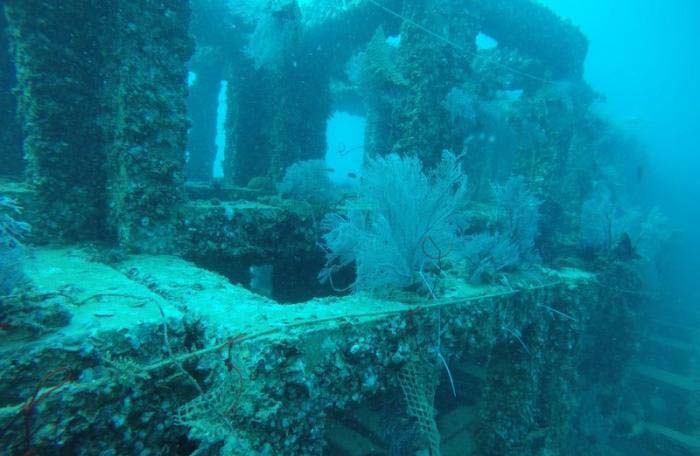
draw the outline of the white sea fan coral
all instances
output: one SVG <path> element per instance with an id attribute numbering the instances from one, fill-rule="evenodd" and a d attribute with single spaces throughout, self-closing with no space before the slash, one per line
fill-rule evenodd
<path id="1" fill-rule="evenodd" d="M 323 239 L 328 250 L 326 266 L 318 276 L 323 281 L 332 279 L 333 271 L 354 262 L 357 276 L 353 288 L 357 290 L 385 287 L 401 288 L 425 282 L 425 272 L 461 241 L 457 214 L 467 197 L 467 178 L 462 172 L 457 159 L 451 152 L 445 152 L 435 170 L 425 174 L 417 157 L 400 157 L 394 154 L 369 161 L 359 188 L 359 200 L 355 205 L 347 207 L 343 213 L 328 215 L 323 224 L 327 232 Z"/>

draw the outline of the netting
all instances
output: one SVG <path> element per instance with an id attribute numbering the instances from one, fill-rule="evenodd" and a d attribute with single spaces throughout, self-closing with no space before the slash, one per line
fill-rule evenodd
<path id="1" fill-rule="evenodd" d="M 431 456 L 440 456 L 440 436 L 435 419 L 434 400 L 438 376 L 435 368 L 429 363 L 412 361 L 405 364 L 399 372 L 398 378 L 405 400 L 408 414 L 416 419 L 418 431 L 421 437 L 425 442 Z"/>
<path id="2" fill-rule="evenodd" d="M 230 420 L 241 393 L 240 386 L 236 377 L 227 373 L 220 377 L 217 385 L 213 386 L 210 390 L 178 408 L 176 416 L 176 424 L 189 427 L 196 435 L 205 435 L 223 437 L 230 433 L 233 428 Z"/>

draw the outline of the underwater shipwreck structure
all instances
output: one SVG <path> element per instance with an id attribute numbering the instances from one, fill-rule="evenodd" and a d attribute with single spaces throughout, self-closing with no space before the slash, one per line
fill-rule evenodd
<path id="1" fill-rule="evenodd" d="M 0 312 L 0 454 L 447 455 L 623 454 L 631 449 L 673 448 L 680 455 L 700 453 L 697 375 L 693 362 L 699 333 L 691 328 L 669 328 L 655 313 L 654 294 L 645 288 L 641 270 L 654 263 L 661 223 L 659 214 L 619 218 L 621 202 L 636 184 L 628 142 L 591 107 L 598 97 L 582 79 L 588 41 L 577 29 L 531 0 L 327 0 L 323 1 L 121 0 L 4 0 L 0 41 L 2 141 L 0 216 L 2 293 Z M 327 119 L 337 110 L 366 118 L 363 146 L 368 169 L 388 179 L 351 176 L 349 189 L 332 184 L 324 163 Z M 422 214 L 400 195 L 423 195 L 442 217 L 406 246 L 391 238 L 392 216 Z M 214 176 L 217 109 L 222 80 L 227 84 L 223 177 Z M 640 343 L 684 361 L 682 373 L 637 356 Z M 485 35 L 497 45 L 477 45 Z"/>

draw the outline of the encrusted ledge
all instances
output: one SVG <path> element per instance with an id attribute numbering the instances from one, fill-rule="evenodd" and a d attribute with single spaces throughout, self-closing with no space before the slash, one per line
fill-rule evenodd
<path id="1" fill-rule="evenodd" d="M 172 256 L 136 256 L 112 265 L 96 263 L 96 255 L 82 249 L 38 250 L 26 267 L 35 284 L 34 294 L 17 303 L 15 319 L 7 322 L 1 370 L 4 381 L 0 418 L 5 440 L 21 449 L 27 440 L 37 451 L 58 447 L 70 451 L 88 444 L 94 453 L 115 447 L 127 453 L 185 442 L 189 434 L 191 448 L 227 448 L 228 454 L 322 454 L 324 447 L 341 445 L 345 423 L 336 423 L 334 417 L 375 401 L 403 404 L 405 416 L 416 418 L 427 449 L 441 443 L 441 418 L 446 412 L 444 390 L 458 394 L 448 402 L 475 404 L 476 417 L 466 435 L 487 451 L 515 451 L 536 430 L 521 410 L 541 407 L 545 397 L 552 422 L 568 423 L 576 404 L 571 393 L 577 382 L 576 367 L 582 355 L 580 342 L 600 306 L 606 305 L 593 275 L 574 270 L 540 272 L 510 284 L 521 288 L 475 288 L 457 284 L 445 285 L 445 297 L 437 301 L 406 295 L 404 302 L 361 295 L 318 299 L 295 305 L 282 305 L 233 285 L 221 277 Z M 380 429 L 366 429 L 369 443 L 381 449 Z M 22 308 L 28 316 L 45 314 L 43 323 L 22 324 Z M 557 445 L 553 439 L 541 445 Z"/>

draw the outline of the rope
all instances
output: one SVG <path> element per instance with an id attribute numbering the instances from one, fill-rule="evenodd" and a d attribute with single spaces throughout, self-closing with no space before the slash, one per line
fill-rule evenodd
<path id="1" fill-rule="evenodd" d="M 372 4 L 389 14 L 401 20 L 446 44 L 471 57 L 478 57 L 477 53 L 473 52 L 414 21 L 387 7 L 374 0 L 367 0 Z M 487 58 L 486 60 L 499 67 L 515 74 L 543 83 L 550 84 L 554 84 L 554 82 L 509 66 L 495 60 L 491 58 Z"/>

